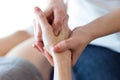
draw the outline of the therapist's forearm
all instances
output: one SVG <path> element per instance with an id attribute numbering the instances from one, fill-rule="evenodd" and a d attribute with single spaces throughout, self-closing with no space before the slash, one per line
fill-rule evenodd
<path id="1" fill-rule="evenodd" d="M 85 25 L 85 27 L 83 27 L 83 31 L 84 30 L 89 33 L 90 33 L 94 40 L 95 39 L 99 37 L 103 36 L 117 32 L 119 32 L 120 30 L 120 8 L 114 11 L 99 18 L 89 23 L 90 24 Z"/>

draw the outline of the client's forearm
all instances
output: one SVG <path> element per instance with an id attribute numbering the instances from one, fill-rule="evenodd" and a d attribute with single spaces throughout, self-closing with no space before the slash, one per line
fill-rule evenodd
<path id="1" fill-rule="evenodd" d="M 53 52 L 52 53 L 54 63 L 54 67 L 55 73 L 54 71 L 55 75 L 54 76 L 54 80 L 71 80 L 71 52 L 68 50 L 64 52 L 58 54 Z"/>
<path id="2" fill-rule="evenodd" d="M 59 53 L 55 53 L 53 49 L 54 45 L 49 45 L 45 47 L 46 49 L 51 55 L 53 59 L 54 67 L 54 80 L 71 80 L 72 79 L 71 74 L 71 52 L 72 51 L 68 50 L 64 52 Z M 53 43 L 47 43 L 50 44 L 55 44 Z"/>

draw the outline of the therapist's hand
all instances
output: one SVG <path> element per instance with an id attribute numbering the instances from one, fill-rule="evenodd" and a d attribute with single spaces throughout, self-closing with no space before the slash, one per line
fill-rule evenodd
<path id="1" fill-rule="evenodd" d="M 75 28 L 72 32 L 69 38 L 65 40 L 62 41 L 54 46 L 54 52 L 58 53 L 63 52 L 67 50 L 71 50 L 72 56 L 72 61 L 71 59 L 72 63 L 72 65 L 73 67 L 76 63 L 79 57 L 84 49 L 89 43 L 92 39 L 93 40 L 92 36 L 88 33 L 90 32 L 87 32 L 83 29 L 85 28 L 79 27 L 77 28 Z"/>
<path id="2" fill-rule="evenodd" d="M 63 20 L 67 14 L 66 15 L 67 9 L 67 5 L 64 4 L 63 0 L 50 0 L 50 1 L 47 7 L 44 12 L 45 16 L 46 15 L 48 22 L 52 25 L 53 29 L 53 32 L 56 34 L 54 35 L 58 35 L 61 30 L 61 25 L 63 24 Z"/>

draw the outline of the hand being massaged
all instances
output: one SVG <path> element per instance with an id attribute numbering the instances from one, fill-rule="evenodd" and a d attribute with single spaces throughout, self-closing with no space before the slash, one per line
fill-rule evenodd
<path id="1" fill-rule="evenodd" d="M 40 37 L 42 36 L 42 41 L 43 41 L 42 43 L 38 41 L 37 40 L 34 44 L 34 47 L 38 49 L 36 50 L 38 50 L 49 60 L 52 65 L 54 64 L 52 58 L 53 55 L 54 57 L 53 52 L 54 54 L 53 49 L 54 45 L 55 45 L 59 42 L 68 38 L 70 33 L 70 29 L 68 27 L 68 16 L 66 15 L 63 21 L 63 23 L 61 27 L 62 28 L 60 33 L 58 33 L 60 34 L 56 36 L 53 31 L 53 29 L 51 25 L 48 21 L 45 15 L 40 9 L 41 8 L 36 7 L 35 10 L 36 17 L 36 21 L 34 31 L 35 29 L 34 33 L 35 31 L 35 37 Z M 41 32 L 40 34 L 42 35 L 39 36 L 37 36 L 37 32 L 38 33 L 37 31 Z"/>

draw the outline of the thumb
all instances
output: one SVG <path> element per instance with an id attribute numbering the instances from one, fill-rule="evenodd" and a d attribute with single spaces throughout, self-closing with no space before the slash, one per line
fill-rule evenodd
<path id="1" fill-rule="evenodd" d="M 58 53 L 63 52 L 67 50 L 72 48 L 71 42 L 72 44 L 72 39 L 70 38 L 66 40 L 64 40 L 60 42 L 54 46 L 54 52 Z"/>

